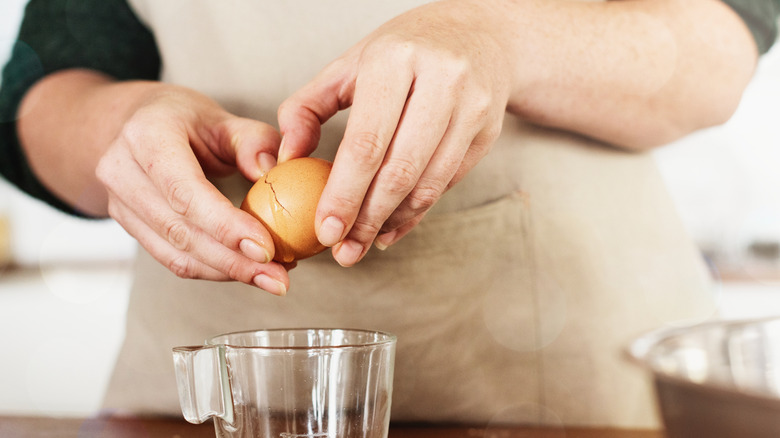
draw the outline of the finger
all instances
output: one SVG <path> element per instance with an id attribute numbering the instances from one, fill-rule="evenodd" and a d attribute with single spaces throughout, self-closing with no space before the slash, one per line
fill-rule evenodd
<path id="1" fill-rule="evenodd" d="M 148 227 L 175 249 L 189 254 L 197 260 L 221 272 L 230 278 L 245 282 L 251 282 L 257 268 L 263 263 L 270 261 L 273 255 L 273 244 L 270 250 L 251 239 L 244 238 L 236 242 L 234 248 L 228 247 L 185 216 L 174 211 L 166 200 L 138 166 L 127 166 L 126 163 L 133 163 L 132 158 L 125 148 L 112 149 L 112 158 L 125 163 L 121 183 L 117 186 L 111 183 L 106 186 L 108 190 L 139 218 L 143 218 Z M 257 223 L 249 225 L 257 227 L 266 235 L 266 241 L 273 242 L 265 229 L 247 213 L 233 207 L 227 199 L 220 197 L 215 202 L 241 221 Z M 218 213 L 213 220 L 222 220 L 222 214 Z M 230 229 L 229 222 L 221 229 Z M 215 212 L 222 208 L 213 208 Z M 209 217 L 204 219 L 209 224 Z"/>
<path id="2" fill-rule="evenodd" d="M 448 189 L 463 179 L 470 170 L 474 168 L 478 162 L 488 154 L 502 130 L 503 120 L 503 113 L 493 118 L 493 122 L 486 125 L 475 137 L 463 158 L 460 166 L 450 182 Z"/>
<path id="3" fill-rule="evenodd" d="M 365 241 L 368 235 L 375 241 L 380 226 L 385 234 L 425 214 L 453 184 L 458 181 L 484 156 L 500 130 L 500 123 L 498 129 L 482 128 L 484 121 L 479 110 L 457 110 L 452 116 L 439 145 L 413 188 L 409 193 L 382 224 L 378 225 L 376 219 L 364 219 L 371 216 L 371 206 L 366 202 L 352 229 L 343 241 L 333 249 L 334 258 L 343 266 L 351 266 L 357 263 L 368 250 L 370 243 Z M 392 183 L 380 184 L 377 180 L 372 189 Z M 379 244 L 393 240 L 393 237 L 385 237 Z M 366 199 L 378 199 L 370 192 Z M 408 227 L 397 239 L 409 232 Z M 394 140 L 393 147 L 401 143 Z M 463 105 L 454 105 L 457 109 Z M 487 123 L 491 127 L 495 124 Z"/>
<path id="4" fill-rule="evenodd" d="M 383 233 L 378 236 L 375 242 L 376 247 L 381 250 L 385 250 L 399 241 L 409 233 L 414 227 L 420 223 L 427 213 L 427 211 L 413 218 L 408 222 L 389 232 Z"/>
<path id="5" fill-rule="evenodd" d="M 386 247 L 396 242 L 405 235 L 418 223 L 431 207 L 451 185 L 447 183 L 451 180 L 458 170 L 456 161 L 462 158 L 463 149 L 455 148 L 445 154 L 436 154 L 417 183 L 418 184 L 400 204 L 397 210 L 390 215 L 385 222 L 378 225 L 365 223 L 360 219 L 356 220 L 355 225 L 345 239 L 333 248 L 333 255 L 337 262 L 343 266 L 352 266 L 360 261 L 368 250 L 372 241 L 365 243 L 364 239 L 370 235 L 375 243 L 379 232 L 390 235 L 379 239 L 379 247 Z M 436 176 L 425 176 L 429 171 Z"/>
<path id="6" fill-rule="evenodd" d="M 157 129 L 153 126 L 132 138 L 134 155 L 125 159 L 134 160 L 146 174 L 136 176 L 142 182 L 147 175 L 151 182 L 145 193 L 136 191 L 130 194 L 134 197 L 138 208 L 145 210 L 141 217 L 154 217 L 164 211 L 166 216 L 156 218 L 157 232 L 164 238 L 175 239 L 174 245 L 192 247 L 188 239 L 200 236 L 189 232 L 190 225 L 202 231 L 232 251 L 241 252 L 258 262 L 265 263 L 273 257 L 273 241 L 267 230 L 249 214 L 236 208 L 207 180 L 189 147 L 176 132 L 167 127 Z M 154 209 L 145 198 L 147 193 L 160 193 L 165 202 L 158 202 Z M 182 230 L 181 235 L 171 234 L 171 226 L 180 222 L 188 225 L 174 230 Z M 165 221 L 171 221 L 167 226 Z"/>
<path id="7" fill-rule="evenodd" d="M 197 278 L 216 281 L 225 281 L 230 280 L 229 276 L 199 261 L 188 254 L 175 248 L 147 225 L 129 208 L 116 197 L 112 197 L 109 207 L 109 214 L 118 223 L 132 236 L 136 239 L 139 243 L 152 257 L 169 270 L 181 278 Z"/>
<path id="8" fill-rule="evenodd" d="M 471 110 L 457 110 L 440 145 L 414 188 L 385 222 L 381 229 L 382 232 L 389 232 L 429 209 L 440 199 L 443 194 L 458 182 L 485 156 L 500 133 L 503 120 L 503 113 L 497 116 L 485 115 L 478 106 Z M 466 105 L 455 105 L 460 109 Z"/>
<path id="9" fill-rule="evenodd" d="M 394 135 L 412 85 L 412 77 L 387 68 L 384 63 L 372 63 L 357 79 L 353 104 L 343 139 L 338 149 L 330 176 L 319 203 L 315 221 L 318 237 L 321 243 L 327 246 L 333 245 L 342 240 L 356 219 L 368 189 L 385 157 L 388 148 Z"/>
<path id="10" fill-rule="evenodd" d="M 381 250 L 384 250 L 396 243 L 409 233 L 426 215 L 430 208 L 425 208 L 415 216 L 416 207 L 430 203 L 413 199 L 426 197 L 415 192 L 421 188 L 425 192 L 440 193 L 439 197 L 462 179 L 489 150 L 494 139 L 492 135 L 478 135 L 472 142 L 470 147 L 462 154 L 457 153 L 457 149 L 449 149 L 444 153 L 436 154 L 420 179 L 418 186 L 407 197 L 393 214 L 387 219 L 375 241 L 375 246 Z M 447 179 L 447 175 L 451 175 L 449 182 L 443 189 L 423 189 L 429 185 L 428 180 L 436 180 L 438 185 L 442 181 Z M 428 174 L 438 174 L 442 177 L 432 178 Z M 439 147 L 438 151 L 446 149 Z"/>
<path id="11" fill-rule="evenodd" d="M 272 126 L 255 120 L 231 116 L 216 125 L 216 130 L 218 138 L 216 142 L 219 155 L 233 160 L 241 173 L 252 182 L 256 181 L 276 165 L 276 161 L 281 139 L 279 134 Z"/>
<path id="12" fill-rule="evenodd" d="M 170 209 L 164 199 L 153 196 L 147 196 L 144 202 L 132 202 L 132 209 L 137 216 L 147 218 L 147 222 L 153 230 L 173 247 L 190 255 L 200 261 L 225 274 L 230 278 L 250 284 L 255 275 L 259 263 L 252 260 L 227 247 L 213 238 L 202 229 L 183 216 Z M 256 251 L 258 248 L 249 248 L 249 243 L 240 243 L 239 248 L 246 252 Z M 270 260 L 267 253 L 262 262 L 266 263 Z"/>
<path id="13" fill-rule="evenodd" d="M 222 272 L 198 260 L 188 253 L 177 249 L 164 239 L 160 238 L 156 233 L 134 214 L 128 207 L 117 200 L 112 204 L 113 215 L 128 233 L 135 237 L 144 248 L 160 263 L 176 275 L 182 278 L 193 278 L 217 281 L 236 280 Z M 289 279 L 279 266 L 272 263 L 265 265 L 259 265 L 249 284 L 256 286 L 275 295 L 285 295 L 289 287 Z"/>
<path id="14" fill-rule="evenodd" d="M 414 189 L 423 196 L 422 201 L 427 205 L 408 204 L 407 209 L 414 208 L 414 214 L 404 213 L 406 220 L 426 210 L 437 200 L 452 175 L 445 175 L 446 180 L 434 185 L 426 183 L 425 190 L 419 189 L 420 179 L 435 154 L 443 155 L 437 151 L 447 130 L 453 109 L 454 99 L 440 87 L 426 83 L 418 78 L 397 127 L 396 132 L 382 164 L 370 186 L 357 217 L 346 238 L 358 244 L 349 247 L 356 250 L 360 246 L 360 251 L 350 255 L 346 250 L 338 251 L 340 264 L 352 265 L 368 250 L 384 223 Z"/>
<path id="15" fill-rule="evenodd" d="M 454 183 L 453 180 L 463 165 L 464 158 L 468 152 L 472 139 L 473 133 L 455 124 L 450 124 L 449 129 L 442 138 L 438 148 L 419 178 L 416 185 L 398 205 L 381 226 L 380 231 L 384 233 L 391 231 L 397 228 L 429 210 Z"/>
<path id="16" fill-rule="evenodd" d="M 283 139 L 279 152 L 278 158 L 281 162 L 297 157 L 307 156 L 316 149 L 319 142 L 322 125 L 339 111 L 350 106 L 353 100 L 354 82 L 354 69 L 350 68 L 345 60 L 341 59 L 330 64 L 310 82 L 282 103 L 278 111 L 278 120 Z"/>
<path id="17" fill-rule="evenodd" d="M 486 154 L 494 140 L 493 135 L 478 135 L 463 155 L 457 154 L 437 154 L 431 162 L 421 178 L 418 186 L 426 187 L 427 173 L 435 167 L 440 167 L 442 175 L 452 175 L 449 183 L 441 192 L 442 194 L 462 179 L 473 166 L 469 163 L 476 163 Z M 378 249 L 383 250 L 396 243 L 408 234 L 425 216 L 430 209 L 424 209 L 415 216 L 411 217 L 416 209 L 412 206 L 403 204 L 420 203 L 410 200 L 416 196 L 413 191 L 387 220 L 381 230 L 374 243 Z M 451 155 L 448 160 L 444 155 Z M 452 169 L 456 169 L 453 174 Z"/>

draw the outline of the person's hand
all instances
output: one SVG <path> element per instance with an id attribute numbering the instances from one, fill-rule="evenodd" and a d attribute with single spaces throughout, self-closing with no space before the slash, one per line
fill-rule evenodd
<path id="1" fill-rule="evenodd" d="M 224 176 L 239 170 L 246 178 L 254 181 L 275 164 L 280 138 L 275 129 L 265 123 L 233 116 L 205 96 L 190 90 L 161 84 L 150 97 L 130 114 L 120 133 L 99 161 L 96 174 L 107 190 L 109 198 L 108 211 L 152 256 L 178 276 L 220 281 L 235 280 L 254 285 L 276 294 L 285 294 L 290 282 L 285 267 L 271 261 L 274 252 L 273 241 L 261 223 L 245 212 L 236 208 L 206 178 Z"/>
<path id="2" fill-rule="evenodd" d="M 283 137 L 279 160 L 308 155 L 316 148 L 322 123 L 341 110 L 352 107 L 344 136 L 336 155 L 332 172 L 319 204 L 315 224 L 320 242 L 333 248 L 334 258 L 343 266 L 351 266 L 362 258 L 375 240 L 380 249 L 394 243 L 411 230 L 448 189 L 462 178 L 488 151 L 500 132 L 510 92 L 511 64 L 502 45 L 504 37 L 499 12 L 482 2 L 453 0 L 426 5 L 404 14 L 386 23 L 328 66 L 314 79 L 284 102 L 279 108 L 279 122 Z"/>

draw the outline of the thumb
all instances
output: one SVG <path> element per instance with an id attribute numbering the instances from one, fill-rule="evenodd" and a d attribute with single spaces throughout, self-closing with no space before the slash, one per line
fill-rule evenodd
<path id="1" fill-rule="evenodd" d="M 279 161 L 285 161 L 289 159 L 308 155 L 318 147 L 321 131 L 321 125 L 341 110 L 348 108 L 351 104 L 354 91 L 354 73 L 344 61 L 336 61 L 328 66 L 310 82 L 300 89 L 281 104 L 278 111 L 278 121 L 284 140 L 278 156 Z"/>
<path id="2" fill-rule="evenodd" d="M 256 120 L 238 117 L 230 117 L 221 122 L 218 127 L 220 148 L 224 154 L 234 159 L 237 168 L 249 181 L 256 181 L 276 165 L 281 138 L 277 130 L 270 125 Z"/>

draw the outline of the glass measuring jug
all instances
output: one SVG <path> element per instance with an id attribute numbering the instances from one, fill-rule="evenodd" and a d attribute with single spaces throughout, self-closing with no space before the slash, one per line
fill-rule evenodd
<path id="1" fill-rule="evenodd" d="M 386 438 L 389 424 L 396 339 L 394 335 L 375 331 L 344 329 L 276 329 L 232 333 L 214 337 L 201 346 L 175 347 L 173 353 L 181 408 L 186 421 L 199 424 L 213 417 L 217 437 L 248 438 Z"/>

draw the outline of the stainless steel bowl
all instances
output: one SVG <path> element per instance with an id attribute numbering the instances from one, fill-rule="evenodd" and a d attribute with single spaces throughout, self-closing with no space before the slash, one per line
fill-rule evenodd
<path id="1" fill-rule="evenodd" d="M 629 355 L 653 375 L 660 410 L 668 438 L 725 438 L 780 437 L 780 317 L 756 320 L 710 322 L 692 326 L 668 328 L 649 333 L 635 340 L 629 348 Z"/>

